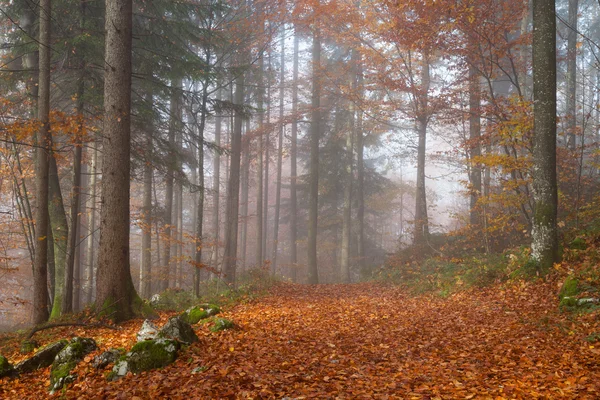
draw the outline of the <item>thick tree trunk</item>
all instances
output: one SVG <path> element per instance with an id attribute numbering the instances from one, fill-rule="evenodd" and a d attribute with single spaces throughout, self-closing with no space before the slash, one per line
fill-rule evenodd
<path id="1" fill-rule="evenodd" d="M 278 142 L 277 165 L 276 198 L 274 222 L 273 246 L 271 270 L 272 275 L 275 275 L 277 268 L 277 260 L 279 233 L 279 222 L 280 216 L 281 194 L 282 165 L 283 153 L 283 139 L 284 125 L 283 121 L 284 113 L 284 97 L 285 67 L 285 36 L 283 31 L 280 46 L 280 74 L 279 111 L 279 121 Z"/>
<path id="2" fill-rule="evenodd" d="M 576 136 L 577 128 L 576 107 L 577 85 L 577 48 L 578 10 L 579 0 L 569 0 L 568 14 L 567 57 L 567 88 L 566 101 L 567 147 L 572 150 L 576 150 Z"/>
<path id="3" fill-rule="evenodd" d="M 414 234 L 414 245 L 418 248 L 427 243 L 429 235 L 429 230 L 427 208 L 425 176 L 426 142 L 428 119 L 428 92 L 430 83 L 429 68 L 428 60 L 423 60 L 421 80 L 421 87 L 422 93 L 419 98 L 418 102 L 417 111 L 418 115 L 417 120 L 418 146 L 417 163 L 417 179 L 416 188 Z"/>
<path id="4" fill-rule="evenodd" d="M 534 104 L 533 194 L 535 203 L 535 209 L 532 233 L 531 257 L 538 264 L 540 271 L 548 271 L 558 259 L 557 210 L 556 140 L 556 35 L 555 4 L 554 0 L 533 0 L 533 60 Z"/>
<path id="5" fill-rule="evenodd" d="M 236 281 L 237 245 L 238 232 L 239 202 L 240 170 L 242 121 L 243 113 L 242 109 L 244 100 L 244 75 L 239 75 L 236 79 L 236 86 L 234 102 L 237 107 L 236 111 L 232 136 L 230 175 L 228 183 L 227 196 L 226 217 L 225 245 L 223 271 L 223 277 L 226 283 L 234 286 Z"/>
<path id="6" fill-rule="evenodd" d="M 114 321 L 121 321 L 131 318 L 142 304 L 134 288 L 130 270 L 130 248 L 129 244 L 130 220 L 130 135 L 132 21 L 132 0 L 106 0 L 105 30 L 106 34 L 104 104 L 101 211 L 100 218 L 100 241 L 98 251 L 97 289 L 96 310 Z"/>
<path id="7" fill-rule="evenodd" d="M 297 250 L 297 149 L 298 127 L 298 116 L 296 115 L 298 111 L 298 71 L 299 67 L 298 62 L 299 54 L 299 34 L 295 30 L 294 38 L 293 71 L 292 96 L 292 110 L 293 118 L 291 130 L 290 169 L 291 178 L 290 187 L 290 253 L 291 277 L 293 282 L 297 282 L 297 271 L 298 267 Z"/>
<path id="8" fill-rule="evenodd" d="M 51 23 L 51 0 L 40 0 L 39 5 L 40 14 L 39 45 L 39 80 L 38 115 L 41 125 L 37 135 L 38 147 L 36 151 L 37 164 L 36 169 L 36 197 L 37 201 L 36 224 L 37 239 L 35 243 L 34 279 L 33 318 L 34 325 L 47 321 L 49 316 L 48 307 L 47 264 L 48 243 L 46 234 L 49 222 L 48 199 L 49 169 L 49 150 L 51 146 L 51 137 L 49 127 L 50 76 L 50 45 Z"/>
<path id="9" fill-rule="evenodd" d="M 312 61 L 312 70 L 313 84 L 311 102 L 312 113 L 311 118 L 310 146 L 309 195 L 309 206 L 307 256 L 308 262 L 308 284 L 315 284 L 319 283 L 317 252 L 318 207 L 319 161 L 319 152 L 320 130 L 321 117 L 320 104 L 321 89 L 320 83 L 321 41 L 319 29 L 315 28 L 313 36 Z"/>

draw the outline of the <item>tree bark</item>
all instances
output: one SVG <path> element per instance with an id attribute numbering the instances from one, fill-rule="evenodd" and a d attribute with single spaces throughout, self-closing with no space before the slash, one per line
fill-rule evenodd
<path id="1" fill-rule="evenodd" d="M 243 117 L 244 87 L 244 77 L 241 73 L 236 79 L 236 85 L 234 102 L 236 106 L 234 125 L 232 135 L 232 141 L 230 161 L 230 175 L 228 183 L 227 195 L 226 216 L 225 247 L 224 254 L 223 277 L 226 283 L 234 286 L 236 282 L 237 245 L 238 233 L 239 203 L 240 169 L 242 121 Z"/>
<path id="2" fill-rule="evenodd" d="M 33 320 L 34 324 L 39 324 L 47 321 L 49 316 L 48 305 L 47 264 L 48 247 L 47 234 L 49 221 L 48 200 L 49 168 L 49 150 L 51 146 L 51 137 L 49 128 L 50 72 L 51 0 L 40 0 L 39 5 L 40 22 L 39 37 L 39 68 L 38 115 L 41 125 L 37 135 L 37 142 L 38 146 L 36 152 L 37 161 L 36 170 L 36 197 L 37 201 L 36 220 L 36 229 L 37 235 L 35 244 L 34 277 Z"/>
<path id="3" fill-rule="evenodd" d="M 315 284 L 319 283 L 317 252 L 318 207 L 319 161 L 319 152 L 320 130 L 321 117 L 320 104 L 321 89 L 320 83 L 321 41 L 319 28 L 315 25 L 313 36 L 312 59 L 312 70 L 313 84 L 311 100 L 311 121 L 310 144 L 309 199 L 308 238 L 307 248 L 308 252 L 307 256 L 308 262 L 308 284 Z"/>
<path id="4" fill-rule="evenodd" d="M 558 259 L 557 210 L 556 140 L 556 35 L 555 2 L 551 0 L 533 0 L 533 45 L 534 121 L 533 176 L 533 195 L 535 203 L 535 208 L 532 235 L 531 256 L 540 271 L 548 271 Z"/>
<path id="5" fill-rule="evenodd" d="M 481 225 L 481 216 L 478 210 L 477 205 L 478 200 L 482 192 L 482 171 L 480 166 L 476 160 L 481 154 L 480 135 L 481 135 L 480 96 L 479 76 L 475 67 L 471 65 L 469 68 L 469 127 L 470 157 L 471 161 L 470 166 L 470 175 L 469 175 L 471 187 L 470 188 L 470 225 Z"/>
<path id="6" fill-rule="evenodd" d="M 213 208 L 212 225 L 214 240 L 212 258 L 212 267 L 216 272 L 218 269 L 218 264 L 220 259 L 219 254 L 220 235 L 219 224 L 220 220 L 219 216 L 220 206 L 220 166 L 221 160 L 219 151 L 215 151 L 213 161 Z M 220 147 L 221 145 L 221 138 L 222 118 L 219 111 L 215 117 L 215 146 Z M 217 92 L 217 101 L 222 101 L 222 91 L 220 87 Z"/>
<path id="7" fill-rule="evenodd" d="M 362 105 L 360 105 L 357 114 L 356 129 L 357 175 L 357 186 L 356 190 L 357 206 L 357 242 L 358 240 L 357 250 L 358 264 L 361 271 L 365 271 L 366 263 L 364 228 L 364 214 L 365 209 L 364 204 L 364 151 L 363 128 L 363 116 Z M 357 85 L 358 87 L 359 101 L 363 100 L 363 80 L 362 63 L 359 53 L 358 67 Z"/>
<path id="8" fill-rule="evenodd" d="M 426 145 L 427 128 L 429 115 L 427 110 L 428 106 L 428 92 L 430 83 L 429 68 L 429 61 L 424 58 L 421 73 L 421 93 L 418 97 L 417 114 L 418 147 L 417 162 L 417 176 L 415 205 L 414 242 L 415 247 L 419 248 L 428 242 L 429 232 L 426 193 L 425 175 Z"/>
<path id="9" fill-rule="evenodd" d="M 285 62 L 285 30 L 282 34 L 280 46 L 280 74 L 279 109 L 279 120 L 278 143 L 277 166 L 276 197 L 274 223 L 274 227 L 272 257 L 271 271 L 272 275 L 275 275 L 277 270 L 277 260 L 279 233 L 279 227 L 281 196 L 282 163 L 283 155 L 283 140 L 284 124 L 283 120 L 284 114 L 284 102 Z"/>
<path id="10" fill-rule="evenodd" d="M 569 0 L 568 7 L 568 13 L 567 58 L 567 87 L 566 102 L 567 146 L 570 150 L 576 150 L 576 138 L 577 128 L 576 107 L 577 85 L 577 50 L 578 10 L 579 0 Z"/>
<path id="11" fill-rule="evenodd" d="M 92 143 L 93 148 L 92 161 L 90 171 L 90 177 L 88 187 L 89 196 L 87 207 L 89 211 L 88 218 L 88 232 L 86 258 L 87 273 L 86 274 L 86 283 L 87 287 L 86 296 L 86 303 L 91 304 L 93 300 L 94 284 L 95 239 L 96 221 L 96 198 L 97 192 L 96 188 L 98 152 L 97 148 L 98 144 L 96 141 Z"/>
<path id="12" fill-rule="evenodd" d="M 52 151 L 50 151 L 49 166 L 49 194 L 50 198 L 48 203 L 50 220 L 54 241 L 55 282 L 55 295 L 51 312 L 50 318 L 53 319 L 60 317 L 63 313 L 63 308 L 64 297 L 67 290 L 66 285 L 67 278 L 72 281 L 72 270 L 68 275 L 66 270 L 69 226 L 67 221 L 58 173 L 57 163 Z"/>
<path id="13" fill-rule="evenodd" d="M 142 304 L 134 288 L 130 270 L 130 248 L 129 244 L 130 222 L 130 169 L 131 77 L 132 23 L 132 0 L 106 0 L 105 32 L 106 36 L 105 46 L 104 105 L 101 212 L 100 217 L 100 241 L 98 251 L 97 287 L 96 310 L 117 322 L 131 318 L 138 310 L 135 308 Z"/>
<path id="14" fill-rule="evenodd" d="M 294 40 L 293 66 L 292 103 L 292 113 L 293 117 L 291 130 L 290 169 L 291 178 L 290 187 L 290 253 L 291 277 L 293 282 L 297 282 L 297 271 L 298 267 L 297 250 L 297 150 L 298 128 L 298 116 L 296 115 L 298 111 L 298 76 L 299 64 L 298 60 L 299 56 L 299 34 L 295 29 Z"/>
<path id="15" fill-rule="evenodd" d="M 141 272 L 140 287 L 141 297 L 149 299 L 152 295 L 152 241 L 151 237 L 152 233 L 152 193 L 153 175 L 152 166 L 153 144 L 153 130 L 149 123 L 145 135 L 145 147 L 144 152 L 145 158 L 143 174 L 143 195 L 142 218 L 142 243 Z M 147 95 L 147 103 L 152 104 L 152 95 Z"/>

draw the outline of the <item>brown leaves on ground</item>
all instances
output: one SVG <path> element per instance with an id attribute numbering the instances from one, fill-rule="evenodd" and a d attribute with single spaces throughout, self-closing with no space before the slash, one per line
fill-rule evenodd
<path id="1" fill-rule="evenodd" d="M 107 382 L 104 377 L 106 371 L 96 372 L 85 361 L 76 369 L 79 377 L 65 392 L 55 394 L 61 398 L 96 399 L 106 398 L 141 399 L 293 398 L 344 399 L 394 398 L 411 399 L 537 399 L 595 399 L 600 397 L 600 347 L 583 339 L 600 329 L 598 313 L 576 317 L 560 313 L 557 306 L 556 284 L 538 282 L 466 292 L 444 299 L 429 297 L 412 298 L 397 289 L 370 284 L 309 286 L 281 285 L 274 289 L 272 294 L 251 303 L 239 305 L 223 314 L 240 325 L 239 329 L 213 333 L 204 325 L 197 325 L 196 330 L 202 341 L 183 350 L 175 363 L 163 369 L 126 377 L 116 382 Z M 3 379 L 0 383 L 0 398 L 47 398 L 48 369 L 13 380 Z M 77 330 L 68 333 L 95 337 L 103 350 L 110 346 L 130 347 L 141 321 L 127 323 L 121 332 L 97 329 L 92 331 Z M 190 373 L 195 367 L 205 367 L 203 371 L 195 374 Z"/>

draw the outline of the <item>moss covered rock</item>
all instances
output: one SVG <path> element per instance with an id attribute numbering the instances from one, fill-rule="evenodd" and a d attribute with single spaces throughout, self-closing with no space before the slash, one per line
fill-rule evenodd
<path id="1" fill-rule="evenodd" d="M 214 325 L 212 326 L 210 330 L 214 332 L 237 328 L 234 322 L 230 320 L 223 318 L 217 318 Z"/>
<path id="2" fill-rule="evenodd" d="M 577 299 L 576 297 L 579 293 L 579 283 L 577 279 L 573 276 L 569 276 L 563 284 L 559 293 L 560 307 L 577 307 Z"/>
<path id="3" fill-rule="evenodd" d="M 189 323 L 184 320 L 181 316 L 176 316 L 169 319 L 169 320 L 158 333 L 158 338 L 166 338 L 176 340 L 182 343 L 187 344 L 198 342 L 199 340 L 193 329 Z"/>
<path id="4" fill-rule="evenodd" d="M 74 381 L 75 377 L 71 372 L 84 357 L 91 352 L 97 349 L 96 342 L 90 338 L 84 338 L 76 337 L 58 353 L 53 361 L 50 373 L 50 390 L 53 392 L 61 388 L 66 384 Z"/>
<path id="5" fill-rule="evenodd" d="M 35 349 L 39 347 L 39 343 L 34 340 L 27 340 L 22 342 L 20 346 L 20 350 L 19 350 L 21 354 L 27 354 L 32 353 Z"/>
<path id="6" fill-rule="evenodd" d="M 142 341 L 134 345 L 123 361 L 127 362 L 126 369 L 135 374 L 145 371 L 166 366 L 172 363 L 176 360 L 180 344 L 175 340 L 160 338 L 155 340 Z M 121 370 L 117 371 L 120 376 L 123 372 L 123 368 L 122 361 L 114 367 Z"/>
<path id="7" fill-rule="evenodd" d="M 112 348 L 95 357 L 92 361 L 91 365 L 97 369 L 102 369 L 111 364 L 115 364 L 121 355 L 121 352 L 117 349 Z"/>
<path id="8" fill-rule="evenodd" d="M 575 238 L 569 245 L 569 246 L 571 249 L 580 250 L 585 250 L 587 249 L 587 245 L 586 241 L 582 238 Z"/>
<path id="9" fill-rule="evenodd" d="M 64 339 L 48 345 L 38 351 L 31 357 L 15 365 L 16 372 L 20 374 L 32 372 L 38 369 L 48 367 L 53 363 L 56 356 L 63 348 L 70 343 Z"/>
<path id="10" fill-rule="evenodd" d="M 13 375 L 15 371 L 13 367 L 8 360 L 8 359 L 3 356 L 0 356 L 0 378 Z"/>
<path id="11" fill-rule="evenodd" d="M 218 315 L 221 311 L 220 307 L 217 305 L 209 303 L 205 303 L 200 305 L 199 306 L 199 307 L 207 312 L 208 316 L 213 316 Z"/>
<path id="12" fill-rule="evenodd" d="M 209 315 L 207 311 L 197 306 L 188 309 L 180 316 L 182 319 L 190 324 L 194 324 L 198 323 L 201 319 L 205 319 L 209 317 Z"/>

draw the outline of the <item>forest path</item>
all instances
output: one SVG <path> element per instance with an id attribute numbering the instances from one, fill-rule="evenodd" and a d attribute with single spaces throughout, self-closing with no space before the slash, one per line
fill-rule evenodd
<path id="1" fill-rule="evenodd" d="M 536 283 L 472 290 L 444 299 L 432 296 L 411 297 L 400 289 L 375 284 L 325 285 L 313 286 L 282 284 L 272 289 L 269 295 L 235 307 L 222 314 L 239 325 L 239 329 L 212 333 L 206 324 L 195 326 L 201 342 L 182 350 L 176 362 L 162 369 L 125 377 L 115 382 L 107 382 L 103 374 L 86 363 L 77 368 L 79 379 L 64 392 L 55 394 L 56 398 L 83 399 L 119 398 L 128 399 L 242 399 L 246 398 L 303 399 L 390 399 L 537 399 L 596 399 L 600 397 L 600 351 L 583 338 L 599 328 L 598 313 L 580 317 L 575 325 L 572 316 L 558 312 L 555 283 Z M 37 391 L 35 396 L 20 395 L 14 398 L 47 398 L 47 371 L 13 383 L 13 393 Z M 126 332 L 105 331 L 97 339 L 103 348 L 112 342 L 131 341 L 141 322 L 133 320 L 125 326 Z M 195 367 L 206 367 L 205 371 L 195 374 L 190 373 Z"/>
<path id="2" fill-rule="evenodd" d="M 268 296 L 252 303 L 239 305 L 229 315 L 242 329 L 206 337 L 209 343 L 186 369 L 187 380 L 175 379 L 171 385 L 168 368 L 160 373 L 167 378 L 159 384 L 163 393 L 171 397 L 208 398 L 345 398 L 349 399 L 374 398 L 456 399 L 473 398 L 598 398 L 600 394 L 600 370 L 598 350 L 571 331 L 563 315 L 558 312 L 554 287 L 537 283 L 500 290 L 496 288 L 468 292 L 445 299 L 424 296 L 410 297 L 398 289 L 371 284 L 303 286 L 299 285 L 280 285 Z M 195 365 L 205 365 L 210 368 L 202 374 L 187 375 Z M 184 355 L 172 368 L 188 361 Z"/>

